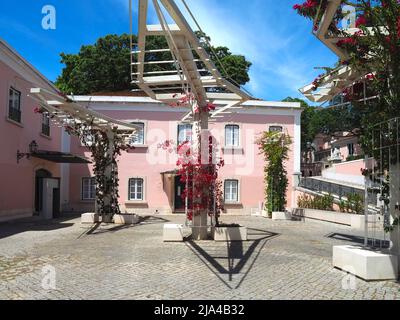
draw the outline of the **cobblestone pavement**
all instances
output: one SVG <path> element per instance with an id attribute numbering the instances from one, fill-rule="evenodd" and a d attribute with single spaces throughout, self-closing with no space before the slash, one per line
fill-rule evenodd
<path id="1" fill-rule="evenodd" d="M 355 234 L 350 228 L 316 221 L 299 222 L 291 221 L 276 222 L 259 217 L 224 217 L 224 222 L 237 222 L 249 227 L 249 241 L 242 243 L 217 243 L 212 241 L 176 243 L 162 243 L 162 228 L 165 221 L 183 223 L 184 218 L 176 216 L 152 216 L 136 226 L 111 226 L 83 227 L 77 218 L 66 218 L 49 222 L 22 222 L 0 224 L 0 299 L 200 299 L 205 300 L 224 299 L 400 299 L 400 285 L 397 281 L 369 282 L 355 279 L 355 288 L 344 289 L 342 284 L 347 278 L 345 273 L 331 266 L 332 246 L 351 243 L 342 237 Z M 55 271 L 55 289 L 48 288 L 49 281 L 52 271 Z"/>

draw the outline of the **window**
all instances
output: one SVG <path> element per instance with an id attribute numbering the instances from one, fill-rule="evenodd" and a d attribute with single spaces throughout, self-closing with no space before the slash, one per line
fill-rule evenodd
<path id="1" fill-rule="evenodd" d="M 238 125 L 227 125 L 225 128 L 225 146 L 230 147 L 239 147 L 239 131 L 240 129 Z"/>
<path id="2" fill-rule="evenodd" d="M 355 152 L 354 147 L 354 145 L 355 144 L 351 143 L 347 145 L 348 149 L 348 152 L 349 156 L 353 156 Z"/>
<path id="3" fill-rule="evenodd" d="M 133 124 L 137 126 L 138 127 L 136 132 L 135 132 L 134 136 L 131 141 L 131 144 L 136 145 L 144 145 L 144 132 L 145 127 L 144 123 L 136 122 L 135 122 L 131 124 Z"/>
<path id="4" fill-rule="evenodd" d="M 178 127 L 178 143 L 179 145 L 187 141 L 192 141 L 192 125 L 190 124 L 179 124 Z"/>
<path id="5" fill-rule="evenodd" d="M 129 200 L 134 201 L 140 201 L 144 199 L 144 194 L 143 190 L 144 184 L 144 180 L 141 178 L 133 178 L 129 180 Z"/>
<path id="6" fill-rule="evenodd" d="M 9 91 L 9 109 L 8 118 L 12 120 L 20 123 L 21 121 L 21 93 L 13 88 L 11 87 Z"/>
<path id="7" fill-rule="evenodd" d="M 237 202 L 239 201 L 238 192 L 238 180 L 225 180 L 225 184 L 224 191 L 225 202 Z"/>
<path id="8" fill-rule="evenodd" d="M 92 178 L 82 178 L 82 200 L 94 200 L 96 197 L 96 180 L 93 176 Z"/>
<path id="9" fill-rule="evenodd" d="M 282 133 L 283 131 L 283 127 L 281 126 L 270 126 L 269 128 L 269 132 L 278 132 Z"/>
<path id="10" fill-rule="evenodd" d="M 43 113 L 45 114 L 42 114 L 42 129 L 41 133 L 44 135 L 49 137 L 50 135 L 50 118 L 48 114 L 47 113 Z"/>

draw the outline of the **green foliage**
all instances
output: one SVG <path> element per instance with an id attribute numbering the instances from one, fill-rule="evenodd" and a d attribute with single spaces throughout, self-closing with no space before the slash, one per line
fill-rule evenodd
<path id="1" fill-rule="evenodd" d="M 103 91 L 118 91 L 131 88 L 130 81 L 131 81 L 130 72 L 130 36 L 126 34 L 121 35 L 108 35 L 100 39 L 93 45 L 82 46 L 78 54 L 69 54 L 61 53 L 61 62 L 66 65 L 61 74 L 57 79 L 56 84 L 61 91 L 68 94 L 72 93 L 77 95 L 84 94 L 88 94 Z"/>
<path id="2" fill-rule="evenodd" d="M 363 159 L 366 157 L 363 155 L 355 155 L 357 156 L 352 155 L 350 157 L 349 155 L 346 159 L 346 161 L 353 161 Z"/>
<path id="3" fill-rule="evenodd" d="M 77 54 L 72 54 L 60 53 L 61 61 L 65 66 L 56 82 L 57 87 L 64 93 L 69 94 L 81 95 L 109 91 L 113 92 L 133 89 L 131 82 L 130 36 L 127 34 L 117 35 L 113 34 L 98 39 L 94 45 L 83 45 Z M 248 74 L 251 64 L 242 55 L 234 55 L 225 47 L 221 47 L 213 48 L 217 55 L 211 54 L 211 47 L 207 47 L 212 59 L 222 74 L 234 82 L 240 85 L 246 84 L 250 79 Z M 169 47 L 164 36 L 153 36 L 147 38 L 146 50 L 165 48 Z M 151 53 L 146 55 L 147 61 L 173 60 L 170 52 L 163 52 L 161 53 Z M 154 65 L 145 65 L 145 72 L 150 71 L 173 70 L 173 64 L 164 66 Z M 137 42 L 136 36 L 133 36 L 133 43 Z M 220 63 L 217 61 L 216 56 L 218 56 Z M 223 74 L 226 69 L 227 75 Z"/>
<path id="4" fill-rule="evenodd" d="M 346 196 L 347 200 L 342 199 L 339 204 L 339 208 L 341 212 L 346 213 L 360 214 L 364 214 L 364 200 L 362 196 L 358 194 L 347 194 Z"/>
<path id="5" fill-rule="evenodd" d="M 265 192 L 266 200 L 266 209 L 270 214 L 274 211 L 284 211 L 287 202 L 286 195 L 288 184 L 287 172 L 285 166 L 285 161 L 288 160 L 288 155 L 292 141 L 291 137 L 285 133 L 275 132 L 264 132 L 261 137 L 257 141 L 262 155 L 263 153 L 266 163 L 264 169 L 264 179 L 266 186 Z"/>
<path id="6" fill-rule="evenodd" d="M 302 209 L 311 209 L 320 210 L 333 211 L 334 198 L 330 195 L 318 196 L 312 196 L 305 194 L 298 196 L 297 203 L 298 207 Z"/>
<path id="7" fill-rule="evenodd" d="M 355 112 L 353 107 L 349 105 L 333 108 L 322 108 L 310 106 L 305 101 L 301 99 L 288 97 L 282 101 L 287 102 L 300 102 L 301 106 L 304 110 L 301 117 L 301 138 L 302 142 L 301 147 L 303 152 L 307 150 L 307 143 L 313 141 L 317 134 L 321 133 L 329 135 L 332 135 L 337 132 L 346 131 L 351 131 L 356 128 L 360 127 L 361 119 L 359 113 Z"/>

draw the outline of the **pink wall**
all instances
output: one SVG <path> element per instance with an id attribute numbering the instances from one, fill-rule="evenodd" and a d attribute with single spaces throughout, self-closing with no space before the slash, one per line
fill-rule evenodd
<path id="1" fill-rule="evenodd" d="M 145 122 L 146 126 L 145 141 L 146 147 L 140 147 L 128 153 L 124 152 L 119 160 L 120 196 L 120 203 L 123 210 L 138 212 L 143 210 L 152 214 L 156 209 L 161 213 L 172 213 L 171 201 L 163 187 L 162 172 L 170 171 L 176 168 L 176 153 L 171 154 L 166 151 L 158 149 L 157 145 L 166 140 L 177 140 L 177 126 L 184 113 L 163 111 L 151 112 L 131 110 L 132 111 L 101 111 L 107 115 L 117 119 L 134 121 L 138 119 Z M 262 132 L 268 130 L 268 124 L 274 125 L 279 124 L 283 125 L 290 135 L 294 136 L 294 116 L 281 116 L 253 114 L 238 114 L 229 116 L 229 123 L 239 124 L 241 136 L 241 149 L 233 151 L 223 149 L 225 138 L 224 134 L 226 122 L 215 123 L 210 125 L 211 132 L 216 138 L 219 144 L 219 151 L 225 160 L 226 165 L 220 172 L 220 179 L 236 178 L 240 184 L 240 205 L 227 205 L 228 212 L 235 212 L 242 209 L 246 212 L 250 212 L 251 208 L 257 208 L 260 202 L 264 200 L 263 168 L 264 164 L 263 156 L 259 154 L 259 150 L 254 141 Z M 93 202 L 81 201 L 81 178 L 92 176 L 91 166 L 75 165 L 70 167 L 70 206 L 75 211 L 86 211 L 93 207 Z M 128 179 L 136 177 L 145 178 L 145 200 L 141 202 L 128 202 Z M 291 149 L 290 160 L 287 164 L 288 176 L 290 184 L 288 190 L 288 208 L 292 202 L 293 154 Z M 71 139 L 71 152 L 89 157 L 90 156 L 75 137 Z"/>
<path id="2" fill-rule="evenodd" d="M 28 152 L 28 146 L 33 139 L 38 143 L 39 149 L 46 150 L 59 151 L 61 147 L 61 136 L 60 129 L 51 125 L 51 138 L 46 138 L 41 135 L 41 116 L 34 113 L 34 109 L 38 104 L 27 96 L 30 89 L 33 85 L 25 80 L 23 75 L 17 73 L 4 63 L 0 62 L 0 138 L 0 151 L 0 175 L 2 178 L 2 183 L 0 186 L 0 216 L 17 215 L 31 215 L 34 208 L 34 191 L 35 171 L 42 168 L 46 169 L 52 173 L 54 177 L 59 177 L 59 165 L 44 161 L 32 159 L 30 160 L 22 159 L 18 165 L 16 159 L 17 149 L 21 152 Z M 21 124 L 16 124 L 7 120 L 8 116 L 8 103 L 10 86 L 21 92 L 21 105 L 22 117 Z"/>

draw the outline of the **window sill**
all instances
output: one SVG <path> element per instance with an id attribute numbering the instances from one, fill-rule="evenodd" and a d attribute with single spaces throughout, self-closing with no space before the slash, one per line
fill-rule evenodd
<path id="1" fill-rule="evenodd" d="M 6 117 L 6 121 L 17 126 L 21 128 L 24 128 L 23 124 L 14 120 L 13 120 L 8 117 Z"/>
<path id="2" fill-rule="evenodd" d="M 242 147 L 228 147 L 226 146 L 221 148 L 224 153 L 226 152 L 239 153 L 244 153 L 244 148 Z"/>
<path id="3" fill-rule="evenodd" d="M 52 140 L 51 136 L 49 136 L 43 133 L 40 133 L 40 136 L 46 139 L 51 140 Z"/>
<path id="4" fill-rule="evenodd" d="M 144 148 L 148 148 L 149 146 L 148 145 L 140 144 L 135 144 L 131 146 L 136 149 Z"/>
<path id="5" fill-rule="evenodd" d="M 145 200 L 128 200 L 130 201 L 126 201 L 125 204 L 126 205 L 146 205 L 149 203 Z"/>
<path id="6" fill-rule="evenodd" d="M 240 202 L 225 202 L 224 205 L 229 206 L 242 206 L 242 203 Z"/>

